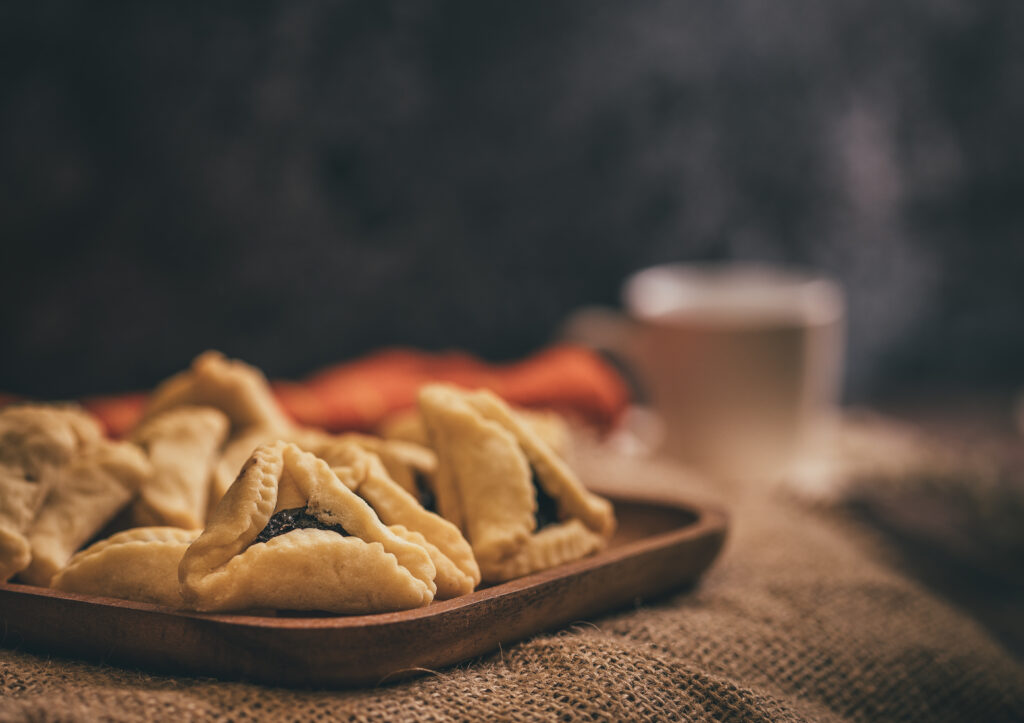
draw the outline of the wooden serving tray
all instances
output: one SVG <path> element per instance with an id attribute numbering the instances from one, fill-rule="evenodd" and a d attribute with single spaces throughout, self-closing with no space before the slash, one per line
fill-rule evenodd
<path id="1" fill-rule="evenodd" d="M 498 646 L 670 591 L 695 580 L 711 563 L 723 545 L 727 525 L 724 513 L 673 497 L 612 496 L 620 526 L 609 547 L 594 556 L 418 609 L 394 613 L 354 616 L 266 616 L 181 612 L 164 606 L 69 593 L 19 584 L 0 584 L 0 645 L 65 654 L 96 662 L 115 663 L 182 674 L 205 675 L 289 686 L 373 685 L 416 675 L 493 651 Z"/>

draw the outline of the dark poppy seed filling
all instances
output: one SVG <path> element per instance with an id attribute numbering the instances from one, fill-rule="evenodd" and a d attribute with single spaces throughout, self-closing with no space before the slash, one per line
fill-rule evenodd
<path id="1" fill-rule="evenodd" d="M 272 538 L 279 536 L 296 529 L 317 529 L 331 531 L 346 536 L 350 534 L 340 525 L 330 525 L 307 513 L 306 507 L 281 510 L 273 515 L 253 542 L 253 544 L 266 542 Z"/>
<path id="2" fill-rule="evenodd" d="M 558 514 L 558 506 L 557 501 L 546 492 L 541 484 L 536 471 L 531 464 L 531 481 L 534 486 L 537 504 L 537 510 L 535 516 L 537 524 L 535 530 L 539 530 L 549 525 L 559 521 Z"/>
<path id="3" fill-rule="evenodd" d="M 417 492 L 417 497 L 422 507 L 427 510 L 432 512 L 436 512 L 436 498 L 424 474 L 417 470 L 414 473 L 414 479 Z"/>

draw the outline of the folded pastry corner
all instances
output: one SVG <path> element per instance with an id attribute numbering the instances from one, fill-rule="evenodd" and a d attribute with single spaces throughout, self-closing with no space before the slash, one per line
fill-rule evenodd
<path id="1" fill-rule="evenodd" d="M 429 604 L 436 590 L 434 565 L 424 547 L 407 541 L 382 524 L 370 506 L 338 479 L 326 462 L 286 441 L 257 446 L 234 482 L 212 512 L 205 530 L 187 550 L 178 569 L 185 604 L 200 610 L 234 610 L 250 608 L 317 610 L 340 613 L 365 613 L 406 609 Z"/>
<path id="2" fill-rule="evenodd" d="M 133 509 L 133 519 L 138 526 L 172 526 L 186 529 L 201 528 L 205 520 L 210 493 L 211 476 L 222 445 L 228 432 L 229 422 L 226 415 L 213 407 L 182 406 L 167 410 L 149 419 L 133 432 L 132 438 L 147 454 L 154 468 L 154 474 L 141 488 Z"/>
<path id="3" fill-rule="evenodd" d="M 341 438 L 358 441 L 360 445 L 378 454 L 392 478 L 406 489 L 415 492 L 418 478 L 431 474 L 436 466 L 436 458 L 430 450 L 422 446 L 401 441 L 384 440 L 366 435 L 351 433 L 339 436 L 327 434 L 319 429 L 296 426 L 286 429 L 271 427 L 251 427 L 240 432 L 226 444 L 214 469 L 210 492 L 210 510 L 217 503 L 236 478 L 241 467 L 257 446 L 278 441 L 294 442 L 302 449 L 315 453 Z"/>
<path id="4" fill-rule="evenodd" d="M 490 391 L 465 391 L 450 385 L 432 384 L 420 389 L 419 408 L 439 463 L 433 480 L 439 513 L 465 531 L 486 582 L 503 581 L 570 561 L 604 548 L 615 529 L 615 518 L 610 502 L 586 490 L 564 460 L 560 458 L 527 422 Z"/>
<path id="5" fill-rule="evenodd" d="M 384 440 L 357 435 L 344 435 L 322 442 L 315 453 L 329 464 L 342 482 L 367 502 L 381 520 L 400 536 L 424 547 L 430 555 L 436 569 L 437 599 L 450 599 L 473 591 L 480 581 L 481 573 L 470 545 L 456 526 L 424 507 L 414 494 L 400 486 L 391 476 L 377 449 L 385 449 Z"/>
<path id="6" fill-rule="evenodd" d="M 236 479 L 242 467 L 258 446 L 283 440 L 290 441 L 291 435 L 278 428 L 272 427 L 250 427 L 237 433 L 224 443 L 218 460 L 214 466 L 210 483 L 207 513 L 211 512 Z"/>
<path id="7" fill-rule="evenodd" d="M 97 443 L 104 439 L 102 429 L 97 421 L 86 411 L 74 404 L 26 404 L 7 407 L 0 411 L 0 463 L 18 467 L 33 477 L 40 477 L 49 469 L 64 465 L 81 447 Z"/>
<path id="8" fill-rule="evenodd" d="M 259 369 L 239 360 L 230 360 L 218 351 L 207 351 L 195 358 L 189 368 L 169 378 L 156 387 L 143 413 L 143 424 L 172 409 L 191 406 L 211 407 L 223 413 L 229 421 L 228 437 L 221 442 L 222 452 L 213 469 L 206 506 L 211 510 L 234 481 L 241 466 L 258 445 L 289 438 L 297 427 L 279 405 L 265 376 Z"/>
<path id="9" fill-rule="evenodd" d="M 178 568 L 185 551 L 201 531 L 158 526 L 134 528 L 117 533 L 84 549 L 73 556 L 65 567 L 52 579 L 52 587 L 64 591 L 160 604 L 176 608 L 184 607 L 178 577 Z"/>
<path id="10" fill-rule="evenodd" d="M 433 504 L 431 488 L 427 481 L 436 471 L 437 463 L 436 455 L 425 445 L 401 440 L 389 439 L 358 433 L 347 433 L 335 436 L 319 433 L 313 436 L 307 433 L 303 439 L 294 439 L 300 446 L 309 445 L 310 451 L 320 450 L 329 456 L 340 442 L 338 449 L 344 449 L 346 445 L 351 444 L 375 455 L 383 465 L 389 477 L 403 489 L 418 499 L 424 507 L 431 509 Z M 327 457 L 323 457 L 331 464 L 332 460 Z"/>
<path id="11" fill-rule="evenodd" d="M 552 410 L 515 407 L 508 405 L 517 417 L 534 431 L 560 458 L 567 459 L 572 455 L 572 433 L 566 419 L 560 414 Z M 429 447 L 430 441 L 422 415 L 417 407 L 395 413 L 386 418 L 378 428 L 379 435 L 389 442 L 404 442 Z"/>
<path id="12" fill-rule="evenodd" d="M 71 554 L 110 518 L 105 516 L 106 501 L 91 499 L 104 485 L 94 486 L 82 481 L 82 455 L 95 460 L 97 449 L 106 449 L 111 443 L 106 440 L 97 421 L 77 406 L 31 404 L 7 407 L 0 412 L 0 582 L 20 573 L 23 579 L 38 584 L 48 584 L 50 575 L 62 565 Z M 143 462 L 144 469 L 132 471 L 125 483 L 134 487 L 149 470 Z M 111 516 L 127 502 L 125 495 L 116 495 Z M 77 517 L 67 525 L 54 521 L 64 514 Z M 56 546 L 67 552 L 53 551 L 54 540 L 47 537 L 56 537 L 64 540 Z M 73 514 L 78 501 L 83 503 L 83 514 L 79 517 Z M 33 555 L 39 553 L 43 558 L 29 570 Z M 56 528 L 44 534 L 49 526 Z"/>
<path id="13" fill-rule="evenodd" d="M 152 474 L 152 466 L 139 448 L 131 443 L 105 440 L 81 451 L 56 473 L 56 477 L 27 534 L 33 560 L 20 574 L 20 578 L 30 584 L 47 586 L 55 574 L 66 565 L 73 554 L 128 504 L 138 489 Z"/>
<path id="14" fill-rule="evenodd" d="M 215 407 L 227 415 L 231 423 L 233 437 L 239 430 L 254 427 L 289 429 L 293 424 L 278 404 L 263 373 L 257 368 L 238 360 L 230 360 L 218 351 L 207 351 L 195 358 L 190 368 L 167 379 L 155 389 L 144 410 L 143 419 L 147 420 L 166 410 L 179 406 L 194 405 Z"/>
<path id="15" fill-rule="evenodd" d="M 15 574 L 25 569 L 31 561 L 31 549 L 25 533 L 38 508 L 42 494 L 42 489 L 36 480 L 26 478 L 20 469 L 0 464 L 0 582 L 6 582 Z"/>

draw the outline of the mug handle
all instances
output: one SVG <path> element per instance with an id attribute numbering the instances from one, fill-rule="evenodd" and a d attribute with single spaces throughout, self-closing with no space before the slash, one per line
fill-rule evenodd
<path id="1" fill-rule="evenodd" d="M 638 367 L 631 342 L 637 325 L 625 314 L 613 308 L 602 306 L 587 306 L 572 312 L 563 324 L 559 335 L 562 340 L 583 345 L 595 350 L 611 363 L 625 380 L 635 404 L 647 405 L 649 397 L 638 373 Z"/>
<path id="2" fill-rule="evenodd" d="M 631 343 L 637 324 L 623 313 L 609 307 L 591 306 L 582 308 L 569 315 L 561 329 L 560 339 L 589 347 L 599 353 L 614 366 L 627 384 L 632 402 L 620 421 L 618 429 L 605 441 L 611 448 L 627 456 L 648 457 L 663 446 L 666 432 L 664 422 L 660 415 L 651 408 L 649 398 L 638 372 L 634 348 Z"/>

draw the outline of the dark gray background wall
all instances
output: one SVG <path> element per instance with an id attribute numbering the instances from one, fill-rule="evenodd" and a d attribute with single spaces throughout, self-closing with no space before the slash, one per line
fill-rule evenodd
<path id="1" fill-rule="evenodd" d="M 212 346 L 262 365 L 272 376 L 295 376 L 386 344 L 468 348 L 495 360 L 522 355 L 545 343 L 569 310 L 586 303 L 615 303 L 620 282 L 632 270 L 661 261 L 752 259 L 819 268 L 845 282 L 851 307 L 848 394 L 857 399 L 912 385 L 1011 385 L 1024 383 L 1024 5 L 1017 0 L 591 2 L 367 2 L 270 2 L 182 8 L 175 3 L 7 2 L 0 11 L 0 389 L 49 397 L 147 386 L 183 365 L 198 351 Z"/>

